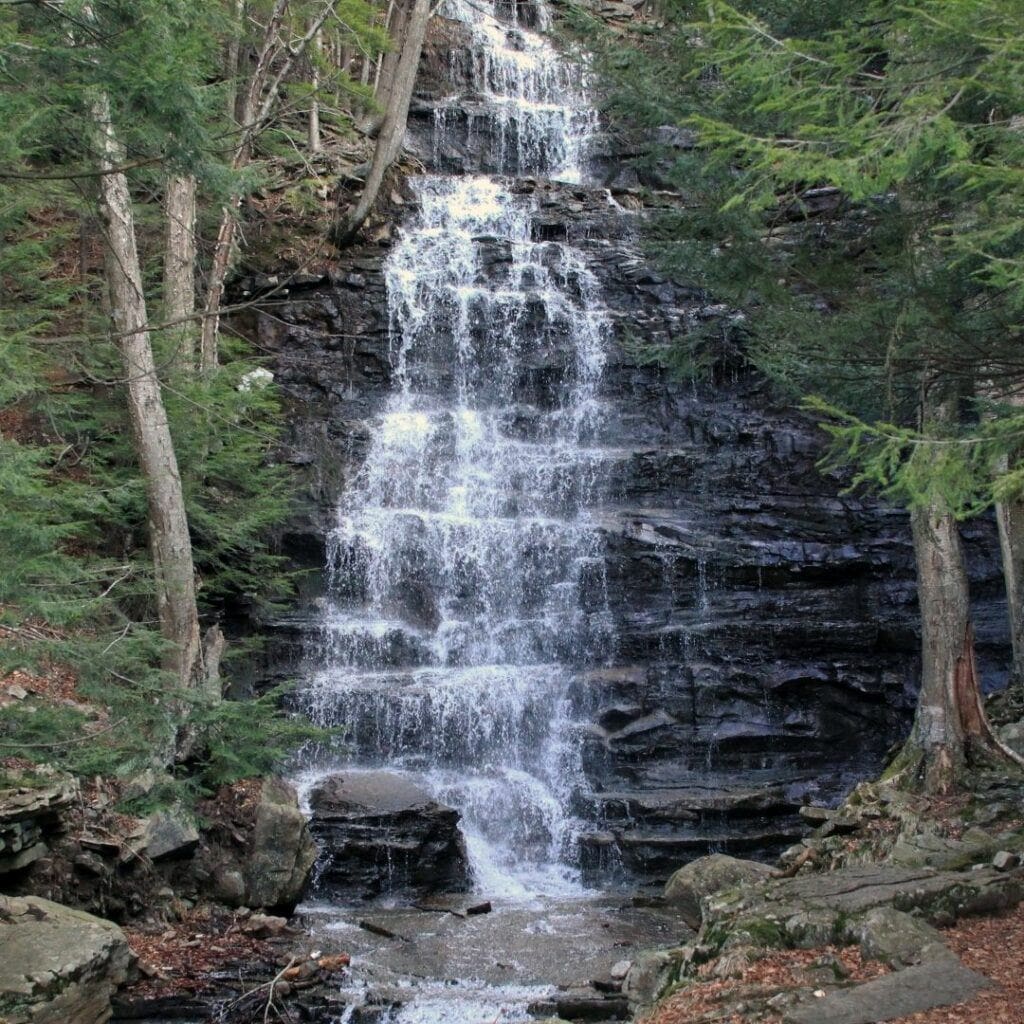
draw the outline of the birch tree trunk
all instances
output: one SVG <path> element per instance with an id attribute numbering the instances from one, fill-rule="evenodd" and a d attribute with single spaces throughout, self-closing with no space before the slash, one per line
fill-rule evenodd
<path id="1" fill-rule="evenodd" d="M 175 326 L 171 328 L 175 343 L 175 366 L 186 372 L 194 372 L 196 364 L 196 326 L 192 318 L 195 312 L 196 216 L 196 178 L 191 175 L 176 176 L 168 180 L 166 199 L 166 239 L 164 261 L 164 302 L 166 319 Z"/>
<path id="2" fill-rule="evenodd" d="M 321 150 L 320 113 L 319 101 L 320 77 L 320 68 L 319 63 L 321 52 L 320 32 L 318 29 L 311 42 L 312 55 L 311 68 L 311 95 L 308 128 L 308 147 L 310 154 L 318 154 Z"/>
<path id="3" fill-rule="evenodd" d="M 345 218 L 338 214 L 332 230 L 332 240 L 339 248 L 351 241 L 367 218 L 375 202 L 386 172 L 400 153 L 405 132 L 410 104 L 415 85 L 422 48 L 430 15 L 430 0 L 411 0 L 412 6 L 407 22 L 383 120 L 365 185 L 353 212 Z"/>
<path id="4" fill-rule="evenodd" d="M 135 446 L 146 490 L 149 521 L 149 537 L 155 572 L 156 599 L 161 632 L 168 643 L 165 664 L 183 690 L 202 684 L 200 637 L 192 550 L 178 466 L 162 397 L 151 345 L 130 193 L 125 175 L 112 169 L 124 161 L 124 154 L 112 124 L 109 100 L 103 96 L 93 107 L 100 158 L 100 215 L 106 229 L 105 272 L 113 319 L 124 363 L 129 414 Z"/>

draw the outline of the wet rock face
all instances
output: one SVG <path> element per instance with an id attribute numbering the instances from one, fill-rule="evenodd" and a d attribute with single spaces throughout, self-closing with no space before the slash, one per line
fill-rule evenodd
<path id="1" fill-rule="evenodd" d="M 583 603 L 607 607 L 615 635 L 612 647 L 577 665 L 570 695 L 585 781 L 573 808 L 589 824 L 581 840 L 583 864 L 592 881 L 609 874 L 646 884 L 662 884 L 681 863 L 714 850 L 756 857 L 776 853 L 807 831 L 796 812 L 803 802 L 833 803 L 858 780 L 876 774 L 909 725 L 917 686 L 918 634 L 912 547 L 904 513 L 867 498 L 842 494 L 844 480 L 818 471 L 823 438 L 812 422 L 784 407 L 735 352 L 703 379 L 683 380 L 637 356 L 637 343 L 666 344 L 709 322 L 724 322 L 725 311 L 685 281 L 667 280 L 644 254 L 639 239 L 643 211 L 634 193 L 525 179 L 515 186 L 530 205 L 533 238 L 578 244 L 598 278 L 612 326 L 601 387 L 603 425 L 596 443 L 600 453 L 603 562 L 587 578 Z M 287 301 L 238 322 L 274 360 L 273 370 L 291 405 L 290 458 L 304 473 L 307 502 L 284 542 L 299 562 L 319 569 L 336 499 L 357 472 L 395 378 L 382 266 L 387 249 L 369 245 L 346 251 L 332 277 L 293 288 Z M 1005 621 L 994 532 L 987 522 L 967 524 L 980 660 L 990 679 L 1005 666 Z M 570 356 L 554 330 L 547 345 L 517 366 L 516 403 L 505 412 L 507 433 L 537 437 L 538 412 L 551 402 Z M 276 623 L 275 657 L 263 669 L 267 680 L 293 675 L 317 615 L 315 587 L 305 606 Z M 416 579 L 396 613 L 417 636 L 429 637 L 437 624 L 428 581 Z M 499 280 L 507 257 L 498 241 L 485 250 L 485 272 Z M 440 361 L 420 369 L 444 389 L 453 367 Z M 626 154 L 609 149 L 600 166 L 626 168 Z M 433 103 L 440 62 L 420 99 Z M 488 324 L 479 324 L 479 345 L 488 345 Z"/>
<path id="2" fill-rule="evenodd" d="M 394 891 L 424 895 L 465 891 L 469 886 L 469 866 L 463 839 L 458 827 L 459 812 L 434 801 L 429 794 L 399 774 L 382 771 L 338 774 L 325 779 L 311 792 L 312 830 L 321 850 L 317 873 L 317 888 L 322 894 L 349 899 L 369 898 Z"/>

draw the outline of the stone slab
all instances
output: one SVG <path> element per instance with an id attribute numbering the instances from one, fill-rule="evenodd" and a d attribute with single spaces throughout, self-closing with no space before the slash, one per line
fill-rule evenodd
<path id="1" fill-rule="evenodd" d="M 786 1024 L 874 1024 L 895 1019 L 934 1008 L 964 1002 L 993 984 L 990 980 L 964 966 L 951 954 L 883 977 L 852 988 L 836 992 L 813 1003 L 792 1010 L 784 1017 Z"/>

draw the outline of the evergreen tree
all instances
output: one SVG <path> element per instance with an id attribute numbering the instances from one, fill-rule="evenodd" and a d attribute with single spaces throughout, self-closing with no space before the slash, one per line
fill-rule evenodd
<path id="1" fill-rule="evenodd" d="M 988 730 L 978 697 L 964 563 L 955 520 L 1020 494 L 1023 473 L 1017 458 L 1024 419 L 1012 401 L 1024 382 L 1021 360 L 1024 211 L 1023 136 L 1019 119 L 1024 81 L 1024 8 L 1012 0 L 921 0 L 901 7 L 873 0 L 661 4 L 653 21 L 637 27 L 632 48 L 596 37 L 606 72 L 617 85 L 613 106 L 646 130 L 673 124 L 694 133 L 691 151 L 652 152 L 649 159 L 672 160 L 668 174 L 686 201 L 652 224 L 652 240 L 668 264 L 741 310 L 746 357 L 793 397 L 811 396 L 833 439 L 833 457 L 857 467 L 856 482 L 873 486 L 911 508 L 922 610 L 923 672 L 919 713 L 900 768 L 937 791 L 957 783 L 971 757 L 1010 757 Z M 679 362 L 713 357 L 708 336 L 693 335 L 666 356 Z"/>

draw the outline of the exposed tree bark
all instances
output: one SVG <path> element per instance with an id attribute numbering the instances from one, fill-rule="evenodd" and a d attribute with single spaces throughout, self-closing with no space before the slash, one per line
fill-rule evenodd
<path id="1" fill-rule="evenodd" d="M 404 37 L 410 9 L 406 5 L 396 6 L 395 0 L 389 0 L 384 19 L 384 28 L 395 42 L 394 46 L 382 54 L 378 62 L 374 84 L 374 94 L 381 106 L 386 105 L 392 88 L 395 72 L 400 55 L 400 47 Z"/>
<path id="2" fill-rule="evenodd" d="M 995 510 L 1001 548 L 1003 573 L 1007 600 L 1012 648 L 1011 685 L 1024 688 L 1024 500 L 996 503 Z"/>
<path id="3" fill-rule="evenodd" d="M 191 175 L 176 175 L 168 180 L 166 199 L 166 239 L 164 259 L 164 302 L 166 319 L 176 326 L 172 328 L 175 341 L 175 366 L 189 373 L 195 369 L 196 355 L 196 327 L 193 318 L 195 311 L 196 217 L 196 178 Z"/>
<path id="4" fill-rule="evenodd" d="M 921 688 L 912 732 L 893 767 L 892 776 L 921 782 L 926 793 L 945 794 L 961 785 L 968 770 L 979 763 L 1008 760 L 1021 764 L 1021 759 L 997 740 L 985 716 L 975 658 L 973 628 L 970 615 L 968 576 L 958 526 L 951 511 L 935 507 L 911 509 L 911 521 L 917 569 L 922 638 Z"/>
<path id="5" fill-rule="evenodd" d="M 296 43 L 288 47 L 280 41 L 280 31 L 290 0 L 276 0 L 265 29 L 255 68 L 244 94 L 241 115 L 241 131 L 232 162 L 233 170 L 242 169 L 250 160 L 253 141 L 265 125 L 277 101 L 278 89 L 318 32 L 335 6 L 335 0 L 327 0 L 319 14 L 310 22 L 307 33 Z M 214 369 L 218 362 L 219 315 L 236 232 L 237 214 L 241 204 L 241 194 L 234 194 L 223 209 L 207 283 L 207 293 L 202 327 L 200 361 L 204 373 Z M 275 75 L 271 79 L 271 68 L 280 57 Z"/>
<path id="6" fill-rule="evenodd" d="M 355 208 L 349 216 L 343 217 L 339 210 L 331 233 L 334 244 L 340 247 L 351 241 L 367 218 L 375 202 L 386 172 L 400 153 L 407 123 L 408 113 L 417 75 L 420 57 L 431 10 L 430 0 L 406 0 L 412 3 L 408 16 L 383 120 L 366 182 Z"/>
<path id="7" fill-rule="evenodd" d="M 105 270 L 114 324 L 117 331 L 125 370 L 128 407 L 135 446 L 147 494 L 150 543 L 155 572 L 156 599 L 161 632 L 168 642 L 165 665 L 183 689 L 201 685 L 201 649 L 192 548 L 179 472 L 152 351 L 130 193 L 125 175 L 111 170 L 124 161 L 124 153 L 112 124 L 109 100 L 104 96 L 94 106 L 100 164 L 100 215 L 106 229 Z"/>
<path id="8" fill-rule="evenodd" d="M 245 0 L 231 0 L 233 11 L 233 25 L 228 38 L 225 56 L 225 76 L 228 83 L 226 107 L 228 117 L 234 119 L 238 113 L 238 80 L 240 65 L 241 42 L 245 9 Z"/>
<path id="9" fill-rule="evenodd" d="M 318 29 L 311 42 L 312 53 L 310 82 L 311 86 L 311 95 L 308 128 L 308 149 L 311 154 L 320 153 L 321 147 L 319 92 L 321 82 L 319 61 L 321 54 L 321 47 L 320 32 Z"/>
<path id="10" fill-rule="evenodd" d="M 1024 688 L 1024 499 L 1018 499 L 996 503 L 995 512 L 1001 549 L 1002 565 L 1007 602 L 1012 650 L 1010 685 Z M 1018 388 L 992 387 L 990 394 L 1016 408 L 1024 407 L 1024 394 Z M 1003 459 L 998 471 L 1005 474 L 1012 465 L 1019 465 L 1021 453 L 1015 452 Z"/>

